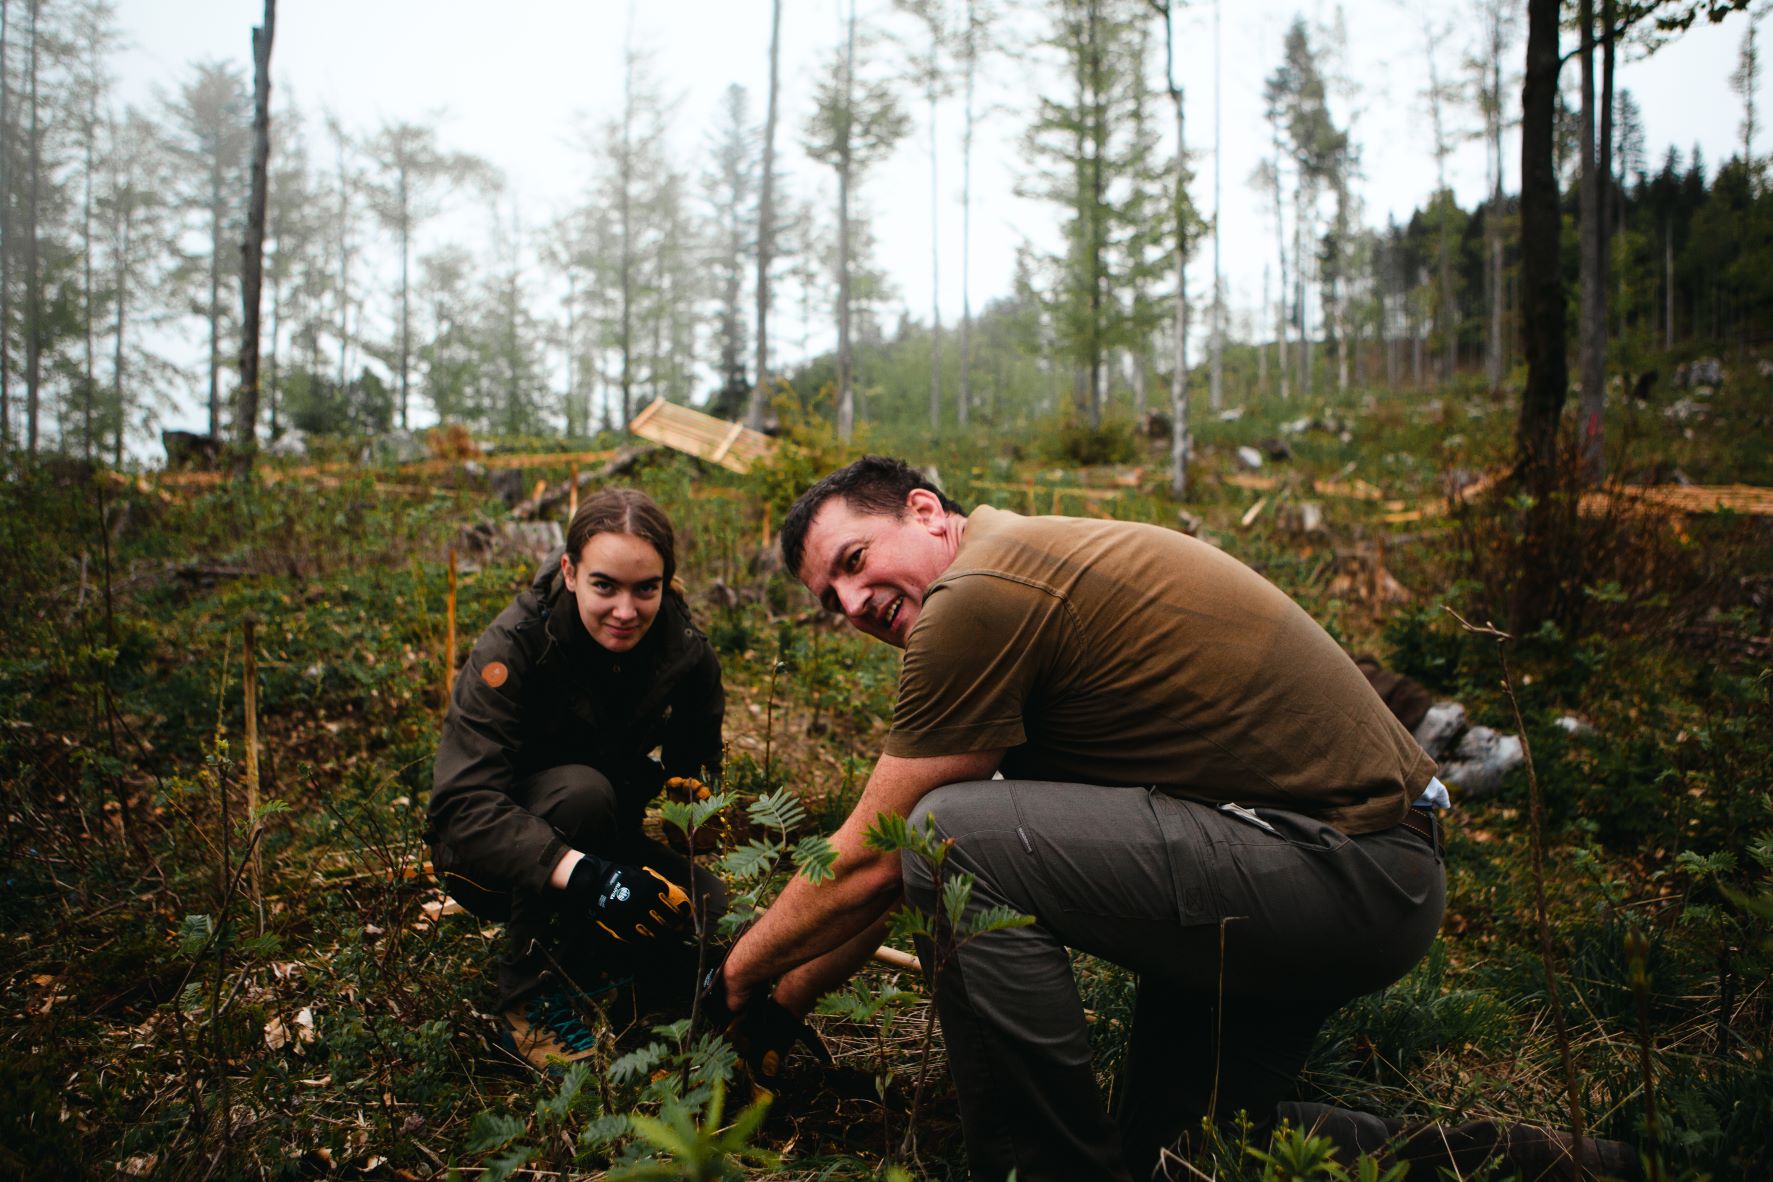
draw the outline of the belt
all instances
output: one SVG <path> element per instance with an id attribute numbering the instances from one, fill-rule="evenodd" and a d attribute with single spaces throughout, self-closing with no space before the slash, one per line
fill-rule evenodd
<path id="1" fill-rule="evenodd" d="M 1438 855 L 1441 848 L 1440 834 L 1438 819 L 1432 809 L 1418 808 L 1412 806 L 1406 809 L 1405 817 L 1399 822 L 1401 826 L 1419 835 Z"/>

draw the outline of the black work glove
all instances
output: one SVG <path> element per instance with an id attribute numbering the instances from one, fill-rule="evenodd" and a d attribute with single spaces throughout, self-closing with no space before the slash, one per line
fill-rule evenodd
<path id="1" fill-rule="evenodd" d="M 753 997 L 736 1012 L 728 1006 L 723 962 L 708 970 L 697 1009 L 703 1021 L 726 1038 L 750 1071 L 754 1084 L 772 1093 L 778 1091 L 786 1061 L 795 1044 L 804 1044 L 827 1069 L 833 1065 L 833 1059 L 816 1030 L 768 996 Z"/>
<path id="2" fill-rule="evenodd" d="M 635 944 L 666 937 L 681 939 L 693 932 L 693 915 L 690 898 L 683 889 L 651 867 L 610 862 L 587 854 L 575 866 L 564 889 L 564 910 L 588 918 L 597 934 L 622 944 Z"/>

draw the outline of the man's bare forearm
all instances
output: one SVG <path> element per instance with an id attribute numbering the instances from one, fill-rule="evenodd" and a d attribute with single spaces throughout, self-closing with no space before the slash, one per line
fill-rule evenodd
<path id="1" fill-rule="evenodd" d="M 843 978 L 833 975 L 846 963 L 852 972 L 871 949 L 855 950 L 860 937 L 876 927 L 902 894 L 900 854 L 868 848 L 865 834 L 881 814 L 908 817 L 919 799 L 941 785 L 989 777 L 1001 759 L 1001 750 L 915 759 L 881 755 L 857 804 L 830 842 L 837 852 L 832 878 L 817 886 L 797 875 L 751 930 L 739 940 L 727 957 L 724 972 L 730 1005 L 738 1009 L 772 982 L 806 966 L 808 976 L 790 992 L 795 1002 L 808 1004 Z"/>
<path id="2" fill-rule="evenodd" d="M 821 997 L 842 985 L 863 965 L 881 944 L 894 904 L 889 902 L 882 910 L 878 919 L 846 943 L 784 975 L 777 984 L 773 994 L 775 1000 L 796 1015 L 803 1016 L 813 1008 Z"/>
<path id="3" fill-rule="evenodd" d="M 900 898 L 897 856 L 864 849 L 843 853 L 846 834 L 842 829 L 833 842 L 841 848 L 832 879 L 816 886 L 799 875 L 790 881 L 776 901 L 730 951 L 724 971 L 731 1003 L 736 1007 L 771 982 L 803 967 L 809 968 L 847 948 L 865 934 L 879 927 L 883 917 Z M 822 981 L 828 977 L 829 967 L 813 974 Z M 833 987 L 838 980 L 827 980 L 825 988 Z M 806 999 L 808 1006 L 818 993 Z"/>

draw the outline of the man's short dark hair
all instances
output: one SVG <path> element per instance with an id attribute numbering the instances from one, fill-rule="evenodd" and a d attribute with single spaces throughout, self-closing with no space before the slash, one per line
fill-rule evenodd
<path id="1" fill-rule="evenodd" d="M 798 578 L 803 559 L 807 532 L 818 510 L 832 497 L 841 497 L 855 512 L 896 517 L 907 512 L 907 498 L 912 491 L 922 489 L 936 493 L 945 512 L 960 513 L 965 511 L 924 475 L 899 458 L 867 455 L 821 479 L 798 498 L 784 519 L 779 541 L 787 570 Z"/>

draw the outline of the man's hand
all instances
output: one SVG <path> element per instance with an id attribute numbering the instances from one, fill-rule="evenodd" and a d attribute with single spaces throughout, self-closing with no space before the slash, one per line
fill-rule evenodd
<path id="1" fill-rule="evenodd" d="M 771 1092 L 778 1091 L 784 1065 L 795 1044 L 803 1042 L 827 1069 L 833 1065 L 831 1055 L 813 1028 L 768 996 L 753 996 L 735 1011 L 729 1004 L 729 992 L 720 964 L 706 975 L 698 1008 L 703 1021 L 726 1038 L 749 1069 L 755 1085 Z"/>
<path id="2" fill-rule="evenodd" d="M 684 890 L 651 867 L 611 863 L 587 854 L 575 865 L 565 887 L 566 909 L 587 917 L 601 934 L 620 943 L 645 942 L 665 936 L 683 937 L 693 932 L 693 914 L 689 897 Z"/>

